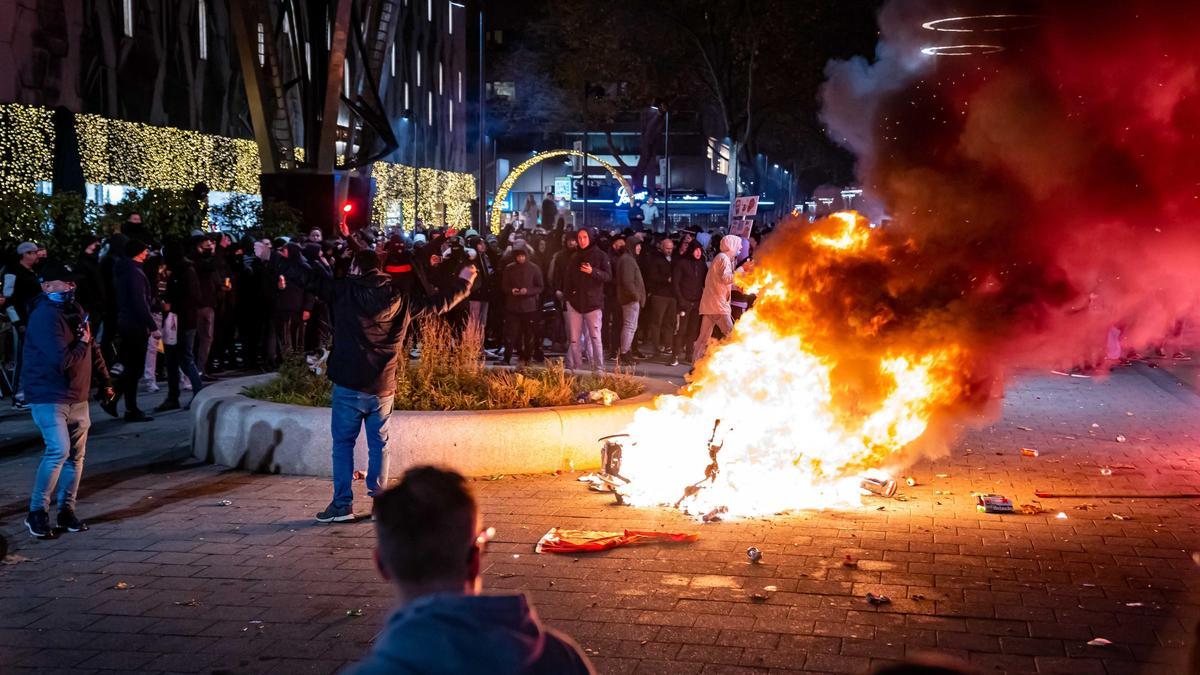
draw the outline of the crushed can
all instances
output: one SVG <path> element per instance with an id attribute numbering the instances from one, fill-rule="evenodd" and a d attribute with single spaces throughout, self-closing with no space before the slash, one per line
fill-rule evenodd
<path id="1" fill-rule="evenodd" d="M 751 563 L 757 563 L 761 562 L 762 558 L 762 553 L 760 549 L 756 547 L 751 547 L 747 549 L 747 557 Z"/>
<path id="2" fill-rule="evenodd" d="M 980 512 L 997 514 L 1014 513 L 1014 507 L 1011 500 L 1001 495 L 989 494 L 977 496 L 977 510 Z"/>
<path id="3" fill-rule="evenodd" d="M 896 480 L 890 479 L 885 480 L 869 478 L 863 478 L 860 484 L 861 488 L 876 495 L 887 498 L 891 498 L 896 494 L 897 488 Z"/>
<path id="4" fill-rule="evenodd" d="M 1039 451 L 1035 449 L 1029 448 L 1021 448 L 1020 454 L 1025 457 L 1035 457 L 1035 458 L 1039 456 Z"/>

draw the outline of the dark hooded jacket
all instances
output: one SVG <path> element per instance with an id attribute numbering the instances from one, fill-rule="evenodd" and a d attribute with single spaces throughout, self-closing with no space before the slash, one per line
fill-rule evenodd
<path id="1" fill-rule="evenodd" d="M 594 672 L 587 659 L 570 639 L 542 625 L 523 595 L 495 596 L 475 596 L 439 594 L 418 599 L 391 616 L 368 656 L 361 662 L 347 671 L 347 675 L 457 675 L 469 673 L 496 675 L 586 675 Z"/>
<path id="2" fill-rule="evenodd" d="M 335 279 L 330 271 L 322 266 L 307 266 L 302 276 L 295 267 L 288 271 L 288 283 L 302 283 L 333 309 L 333 349 L 328 361 L 328 376 L 334 384 L 359 392 L 379 396 L 390 396 L 395 392 L 397 360 L 410 320 L 424 314 L 443 314 L 464 299 L 468 293 L 467 281 L 457 277 L 447 289 L 421 297 L 412 297 L 394 288 L 389 275 L 375 268 L 361 275 Z"/>
<path id="3" fill-rule="evenodd" d="M 77 302 L 55 302 L 43 293 L 33 300 L 23 350 L 22 382 L 27 404 L 70 404 L 87 402 L 92 385 L 93 369 L 105 385 L 109 385 L 109 373 L 95 341 L 84 342 L 80 339 L 84 309 Z"/>
<path id="4" fill-rule="evenodd" d="M 116 262 L 114 274 L 118 326 L 120 330 L 136 331 L 143 330 L 151 334 L 158 329 L 151 312 L 151 302 L 152 296 L 148 279 L 141 264 L 130 258 L 123 257 Z"/>
<path id="5" fill-rule="evenodd" d="M 701 249 L 700 245 L 694 241 L 689 244 L 684 253 L 675 259 L 672 277 L 672 284 L 676 297 L 681 309 L 695 307 L 699 302 L 703 294 L 707 272 L 707 264 L 703 257 L 697 260 L 693 256 L 694 250 Z"/>
<path id="6" fill-rule="evenodd" d="M 583 228 L 589 233 L 589 247 L 574 252 L 564 272 L 563 289 L 566 300 L 577 312 L 586 313 L 603 308 L 605 303 L 605 284 L 612 279 L 610 256 L 599 248 L 594 232 L 589 228 Z M 592 274 L 585 274 L 579 269 L 583 263 L 591 263 Z"/>

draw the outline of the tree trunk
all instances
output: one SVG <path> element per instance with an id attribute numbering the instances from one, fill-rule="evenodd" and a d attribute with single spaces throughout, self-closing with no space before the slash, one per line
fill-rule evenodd
<path id="1" fill-rule="evenodd" d="M 165 46 L 167 19 L 167 2 L 161 1 L 148 3 L 152 38 L 151 43 L 154 49 L 157 67 L 151 99 L 151 104 L 149 118 L 150 123 L 156 125 L 166 125 L 168 121 L 165 110 L 164 99 L 165 82 L 168 63 L 168 56 Z"/>

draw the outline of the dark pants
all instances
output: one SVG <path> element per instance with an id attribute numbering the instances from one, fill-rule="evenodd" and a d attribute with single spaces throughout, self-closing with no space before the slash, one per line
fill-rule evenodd
<path id="1" fill-rule="evenodd" d="M 195 329 L 179 330 L 178 344 L 172 345 L 164 345 L 164 351 L 166 363 L 168 388 L 168 401 L 178 402 L 180 395 L 180 375 L 181 371 L 188 378 L 192 386 L 193 396 L 202 388 L 203 384 L 200 373 L 195 362 L 194 350 L 195 336 Z"/>
<path id="2" fill-rule="evenodd" d="M 698 302 L 686 302 L 678 307 L 678 311 L 683 313 L 675 336 L 674 349 L 676 356 L 685 356 L 687 360 L 691 360 L 693 356 L 693 346 L 699 334 L 701 319 Z"/>
<path id="3" fill-rule="evenodd" d="M 648 315 L 645 324 L 643 322 L 644 340 L 648 345 L 650 356 L 654 356 L 660 344 L 669 348 L 673 347 L 676 324 L 676 301 L 674 297 L 655 295 L 650 298 L 646 310 Z"/>
<path id="4" fill-rule="evenodd" d="M 615 356 L 619 350 L 624 323 L 623 318 L 622 308 L 615 295 L 606 296 L 603 320 L 603 340 L 605 345 L 609 346 L 609 351 Z"/>
<path id="5" fill-rule="evenodd" d="M 299 313 L 279 313 L 274 316 L 269 325 L 266 347 L 268 364 L 272 367 L 278 366 L 285 358 L 296 350 L 302 348 L 303 342 L 304 323 Z"/>
<path id="6" fill-rule="evenodd" d="M 120 360 L 124 368 L 121 377 L 121 384 L 119 394 L 125 401 L 126 414 L 141 412 L 137 400 L 139 382 L 144 373 L 147 351 L 147 345 L 150 333 L 144 329 L 123 328 L 120 332 L 120 341 L 119 346 Z"/>
<path id="7" fill-rule="evenodd" d="M 522 361 L 527 361 L 536 353 L 541 337 L 538 328 L 541 316 L 539 311 L 527 312 L 519 312 L 507 311 L 505 321 L 505 342 L 506 346 L 505 361 L 510 360 L 515 352 Z"/>

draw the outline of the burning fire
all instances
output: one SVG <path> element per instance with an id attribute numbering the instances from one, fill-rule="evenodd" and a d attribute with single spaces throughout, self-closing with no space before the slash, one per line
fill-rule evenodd
<path id="1" fill-rule="evenodd" d="M 815 224 L 790 222 L 765 245 L 759 266 L 738 276 L 738 287 L 757 293 L 756 304 L 738 321 L 731 336 L 709 350 L 680 394 L 659 397 L 652 408 L 639 411 L 627 432 L 620 473 L 631 482 L 619 489 L 626 503 L 637 505 L 670 505 L 699 516 L 716 510 L 736 516 L 772 514 L 788 510 L 853 505 L 859 503 L 861 478 L 898 465 L 898 453 L 925 433 L 932 415 L 961 397 L 965 358 L 961 346 L 887 336 L 894 315 L 884 303 L 865 303 L 873 309 L 868 317 L 837 281 L 863 264 L 867 270 L 894 263 L 891 249 L 857 212 L 840 212 Z M 825 311 L 831 301 L 842 304 L 837 311 Z"/>

